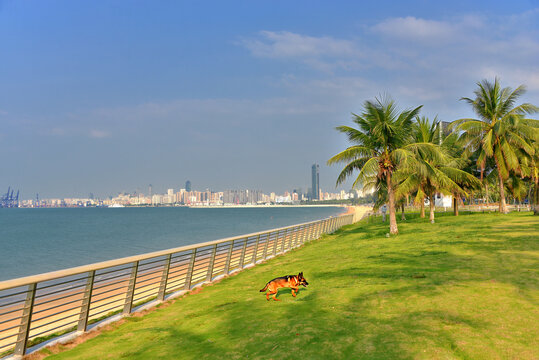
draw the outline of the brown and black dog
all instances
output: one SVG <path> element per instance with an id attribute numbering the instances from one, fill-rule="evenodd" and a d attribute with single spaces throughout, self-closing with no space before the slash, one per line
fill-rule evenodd
<path id="1" fill-rule="evenodd" d="M 266 297 L 269 302 L 269 296 L 273 294 L 273 299 L 276 301 L 281 301 L 275 297 L 279 288 L 291 288 L 292 296 L 296 297 L 300 285 L 305 287 L 309 284 L 304 277 L 302 271 L 297 275 L 288 275 L 283 277 L 279 277 L 272 280 L 267 283 L 264 288 L 259 291 L 264 293 L 267 289 Z"/>

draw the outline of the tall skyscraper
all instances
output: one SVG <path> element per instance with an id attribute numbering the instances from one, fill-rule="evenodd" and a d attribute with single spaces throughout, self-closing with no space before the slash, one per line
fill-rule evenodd
<path id="1" fill-rule="evenodd" d="M 319 184 L 319 165 L 317 164 L 313 164 L 312 167 L 312 178 L 311 199 L 314 200 L 319 200 L 319 189 L 320 191 Z"/>
<path id="2" fill-rule="evenodd" d="M 191 190 L 191 183 L 188 179 L 185 184 L 185 190 L 188 192 L 192 191 Z"/>

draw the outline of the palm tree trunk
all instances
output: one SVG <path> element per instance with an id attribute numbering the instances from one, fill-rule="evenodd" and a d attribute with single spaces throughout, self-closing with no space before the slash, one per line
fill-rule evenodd
<path id="1" fill-rule="evenodd" d="M 391 182 L 391 175 L 389 172 L 386 178 L 389 203 L 389 212 L 390 230 L 390 234 L 394 235 L 398 234 L 398 228 L 396 220 L 395 197 Z"/>
<path id="2" fill-rule="evenodd" d="M 506 203 L 504 186 L 504 182 L 502 177 L 500 173 L 499 175 L 499 189 L 500 193 L 499 212 L 502 213 L 506 214 L 508 213 Z"/>
<path id="3" fill-rule="evenodd" d="M 504 182 L 501 173 L 499 169 L 500 169 L 498 158 L 494 155 L 495 162 L 497 167 L 499 180 L 499 188 L 500 196 L 499 207 L 499 211 L 500 215 L 502 213 L 506 214 L 507 212 L 507 208 L 505 198 Z"/>
<path id="4" fill-rule="evenodd" d="M 404 220 L 402 221 L 406 220 L 405 215 L 405 206 L 403 202 L 401 205 L 401 220 Z"/>
<path id="5" fill-rule="evenodd" d="M 534 191 L 533 200 L 533 207 L 534 215 L 539 215 L 539 185 L 536 179 L 533 193 Z"/>
<path id="6" fill-rule="evenodd" d="M 485 186 L 486 196 L 486 207 L 490 206 L 489 205 L 489 197 L 488 186 L 488 182 Z"/>
<path id="7" fill-rule="evenodd" d="M 456 196 L 454 194 L 453 197 L 453 208 L 454 216 L 458 216 L 459 214 L 458 205 L 458 201 Z"/>
<path id="8" fill-rule="evenodd" d="M 425 211 L 424 200 L 426 199 L 422 198 L 421 200 L 420 209 L 420 218 L 425 218 Z"/>
<path id="9" fill-rule="evenodd" d="M 430 215 L 429 219 L 431 224 L 434 224 L 435 222 L 434 209 L 435 211 L 435 195 L 433 192 L 430 196 Z"/>

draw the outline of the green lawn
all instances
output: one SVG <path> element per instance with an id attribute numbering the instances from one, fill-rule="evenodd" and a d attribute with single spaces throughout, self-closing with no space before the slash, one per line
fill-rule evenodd
<path id="1" fill-rule="evenodd" d="M 352 225 L 298 249 L 208 287 L 198 294 L 186 296 L 168 307 L 157 310 L 143 317 L 132 317 L 126 322 L 70 350 L 51 356 L 46 359 L 242 359 L 246 358 L 297 359 L 539 359 L 539 218 L 528 213 L 463 215 L 455 217 L 438 213 L 435 225 L 428 224 L 428 219 L 412 219 L 399 224 L 400 236 L 387 238 L 388 226 L 378 222 Z M 303 271 L 310 285 L 293 298 L 288 289 L 280 293 L 281 302 L 267 301 L 259 291 L 270 278 Z"/>

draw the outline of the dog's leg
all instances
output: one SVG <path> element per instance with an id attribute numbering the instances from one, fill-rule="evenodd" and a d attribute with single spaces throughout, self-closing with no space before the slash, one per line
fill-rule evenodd
<path id="1" fill-rule="evenodd" d="M 269 295 L 272 293 L 268 292 L 266 294 L 267 301 L 271 300 L 269 299 Z"/>
<path id="2" fill-rule="evenodd" d="M 292 288 L 291 291 L 292 296 L 295 297 L 296 297 L 296 293 L 294 292 L 294 288 Z"/>
<path id="3" fill-rule="evenodd" d="M 281 301 L 281 300 L 276 298 L 276 296 L 278 292 L 276 291 L 273 296 L 274 301 Z"/>

